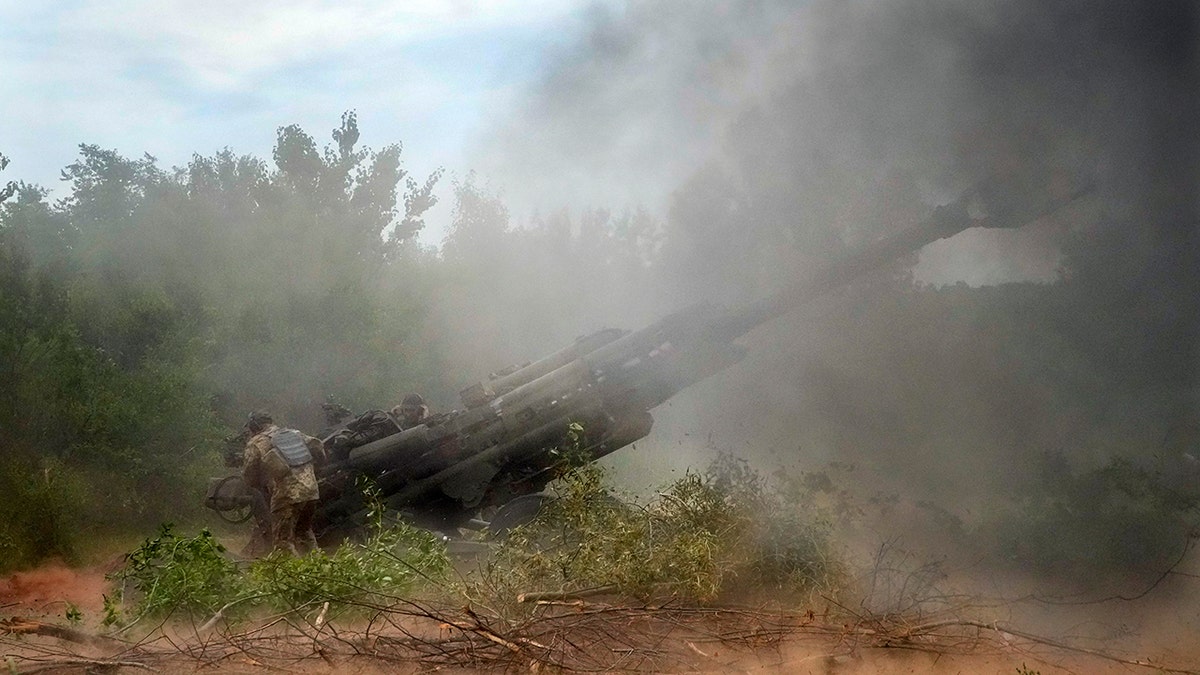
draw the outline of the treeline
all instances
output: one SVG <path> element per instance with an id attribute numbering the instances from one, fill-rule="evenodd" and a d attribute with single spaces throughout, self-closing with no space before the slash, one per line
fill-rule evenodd
<path id="1" fill-rule="evenodd" d="M 754 179 L 755 165 L 703 168 L 676 192 L 664 223 L 641 211 L 556 212 L 515 224 L 502 199 L 470 176 L 452 181 L 406 173 L 399 144 L 372 151 L 359 146 L 356 116 L 347 112 L 326 147 L 295 125 L 279 129 L 271 161 L 226 151 L 167 170 L 150 157 L 131 159 L 89 144 L 63 173 L 68 195 L 52 202 L 43 187 L 15 182 L 0 206 L 0 449 L 0 550 L 9 569 L 80 552 L 80 533 L 118 533 L 199 516 L 204 477 L 220 471 L 217 448 L 253 408 L 268 407 L 288 422 L 311 430 L 320 425 L 320 403 L 330 399 L 356 410 L 393 405 L 407 391 L 422 391 L 441 409 L 456 405 L 456 391 L 493 370 L 540 355 L 603 325 L 638 327 L 660 312 L 700 299 L 742 300 L 783 284 L 807 266 L 875 233 L 924 216 L 911 183 L 857 177 L 856 217 L 836 208 L 836 194 L 790 221 L 777 184 Z M 1068 240 L 1061 282 L 1052 285 L 1014 284 L 985 289 L 921 287 L 900 268 L 844 296 L 821 314 L 782 322 L 757 337 L 757 357 L 693 395 L 697 417 L 684 421 L 696 436 L 739 428 L 737 453 L 769 448 L 802 465 L 810 457 L 867 458 L 934 484 L 957 480 L 982 466 L 1009 490 L 1041 489 L 1047 452 L 1086 470 L 1119 455 L 1146 462 L 1165 449 L 1179 453 L 1194 444 L 1197 314 L 1185 291 L 1197 288 L 1194 226 L 1177 222 L 1171 207 L 1144 221 L 1147 210 L 1104 210 L 1101 222 L 1080 223 Z M 447 193 L 453 201 L 452 225 L 440 251 L 421 246 L 415 239 L 430 208 Z"/>
<path id="2" fill-rule="evenodd" d="M 415 178 L 402 169 L 400 144 L 373 150 L 360 147 L 356 116 L 347 112 L 325 148 L 296 125 L 279 129 L 271 161 L 226 151 L 167 170 L 149 156 L 134 159 L 88 144 L 62 174 L 68 195 L 52 202 L 45 187 L 18 182 L 7 183 L 0 212 L 0 356 L 5 378 L 0 393 L 0 445 L 4 450 L 0 511 L 0 546 L 7 569 L 78 552 L 79 532 L 117 532 L 198 514 L 205 476 L 221 471 L 215 455 L 222 438 L 241 425 L 248 410 L 266 406 L 286 421 L 313 430 L 320 424 L 320 403 L 333 400 L 356 410 L 394 405 L 406 391 L 422 391 L 440 406 L 453 404 L 460 387 L 560 339 L 569 339 L 583 322 L 587 289 L 568 280 L 589 277 L 608 293 L 636 282 L 647 261 L 650 220 L 643 212 L 615 218 L 602 211 L 585 213 L 578 226 L 564 213 L 519 231 L 512 227 L 502 202 L 467 178 L 450 186 L 455 202 L 452 230 L 441 253 L 416 243 L 425 212 L 436 203 L 441 172 Z"/>

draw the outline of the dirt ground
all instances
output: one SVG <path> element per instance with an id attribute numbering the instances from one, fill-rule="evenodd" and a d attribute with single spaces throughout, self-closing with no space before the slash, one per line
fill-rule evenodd
<path id="1" fill-rule="evenodd" d="M 51 562 L 37 569 L 13 574 L 0 580 L 0 607 L 6 617 L 25 616 L 47 619 L 58 617 L 64 620 L 70 607 L 74 607 L 86 614 L 95 614 L 101 611 L 103 604 L 103 595 L 109 591 L 109 583 L 105 578 L 106 570 L 102 567 L 73 569 L 60 562 Z"/>
<path id="2" fill-rule="evenodd" d="M 603 625 L 581 620 L 591 610 L 582 605 L 562 612 L 560 639 L 577 642 L 611 627 L 657 637 L 651 650 L 640 643 L 629 649 L 629 658 L 609 660 L 603 671 L 794 673 L 852 675 L 917 673 L 1076 674 L 1200 672 L 1200 610 L 1195 591 L 1200 574 L 1194 557 L 1141 598 L 1061 605 L 1022 601 L 992 604 L 977 598 L 962 603 L 958 612 L 931 618 L 947 625 L 905 637 L 903 623 L 878 626 L 803 620 L 773 632 L 748 613 L 722 624 L 684 612 L 654 614 L 644 610 L 606 609 L 614 617 Z M 6 634 L 0 637 L 10 672 L 137 672 L 150 668 L 162 672 L 262 672 L 267 671 L 360 673 L 545 669 L 518 646 L 496 648 L 497 659 L 455 665 L 437 657 L 400 657 L 400 639 L 424 618 L 408 617 L 395 629 L 347 630 L 328 642 L 287 630 L 237 639 L 201 633 L 194 625 L 163 632 L 141 644 L 89 639 L 98 633 L 104 593 L 109 591 L 104 568 L 75 569 L 56 563 L 0 579 L 0 601 Z M 459 618 L 426 624 L 425 637 L 453 641 L 456 636 L 482 650 L 507 641 Z M 28 629 L 30 625 L 65 627 L 66 635 Z M 754 631 L 746 630 L 746 619 L 756 623 Z"/>

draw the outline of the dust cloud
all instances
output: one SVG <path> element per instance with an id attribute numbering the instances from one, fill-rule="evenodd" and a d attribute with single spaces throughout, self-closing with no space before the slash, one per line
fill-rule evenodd
<path id="1" fill-rule="evenodd" d="M 645 317 L 699 300 L 743 301 L 782 287 L 814 264 L 925 218 L 933 207 L 968 196 L 973 214 L 1033 223 L 1018 231 L 963 233 L 831 297 L 799 302 L 800 310 L 747 336 L 747 361 L 680 394 L 656 411 L 656 432 L 611 461 L 630 484 L 650 485 L 730 451 L 765 470 L 818 471 L 830 461 L 858 467 L 847 483 L 916 502 L 929 500 L 965 530 L 995 526 L 998 548 L 1055 534 L 998 525 L 1023 499 L 1050 514 L 1109 503 L 1105 490 L 1167 473 L 1200 439 L 1179 430 L 1196 429 L 1200 262 L 1196 231 L 1197 9 L 1193 3 L 971 1 L 967 2 L 785 1 L 713 2 L 638 1 L 596 7 L 586 38 L 561 50 L 544 79 L 479 142 L 476 165 L 509 207 L 512 227 L 540 226 L 547 213 L 580 213 L 594 205 L 644 204 L 656 224 L 652 260 L 633 283 L 580 284 L 568 311 L 543 307 L 581 333 L 605 325 L 643 326 Z M 1038 206 L 1088 186 L 1085 202 L 1041 218 Z M 1137 556 L 1116 545 L 1109 563 L 1154 567 L 1170 555 Z M 556 265 L 554 252 L 528 247 L 524 259 L 534 268 Z M 1184 536 L 1179 526 L 1163 526 L 1164 551 Z M 510 340 L 510 351 L 534 357 L 537 351 Z M 1126 529 L 1100 533 L 1119 541 Z"/>
<path id="2" fill-rule="evenodd" d="M 61 562 L 51 562 L 34 569 L 15 573 L 0 580 L 0 604 L 14 614 L 28 612 L 36 615 L 49 614 L 64 615 L 70 606 L 89 612 L 100 611 L 103 597 L 110 589 L 103 571 L 94 569 L 82 569 L 70 567 Z"/>

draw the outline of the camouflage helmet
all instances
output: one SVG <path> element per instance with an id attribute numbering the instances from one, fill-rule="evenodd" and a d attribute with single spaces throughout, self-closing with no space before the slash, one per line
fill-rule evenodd
<path id="1" fill-rule="evenodd" d="M 407 394 L 402 400 L 401 406 L 408 406 L 417 407 L 425 405 L 425 401 L 421 395 L 416 393 Z"/>
<path id="2" fill-rule="evenodd" d="M 270 412 L 264 409 L 260 409 L 249 413 L 247 420 L 246 426 L 251 429 L 261 429 L 274 422 Z"/>

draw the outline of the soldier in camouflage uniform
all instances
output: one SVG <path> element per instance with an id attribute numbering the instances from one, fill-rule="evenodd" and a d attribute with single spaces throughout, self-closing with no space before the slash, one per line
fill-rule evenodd
<path id="1" fill-rule="evenodd" d="M 406 430 L 419 425 L 430 416 L 430 411 L 421 395 L 414 393 L 410 393 L 403 398 L 401 404 L 392 408 L 390 412 L 402 430 Z"/>
<path id="2" fill-rule="evenodd" d="M 247 486 L 264 490 L 269 496 L 273 547 L 298 555 L 316 547 L 316 542 L 312 527 L 312 522 L 319 495 L 314 466 L 326 462 L 326 454 L 321 441 L 295 430 L 277 427 L 267 411 L 256 411 L 250 415 L 247 428 L 254 434 L 247 443 L 244 454 L 243 477 Z"/>

